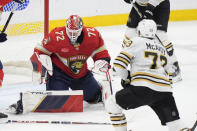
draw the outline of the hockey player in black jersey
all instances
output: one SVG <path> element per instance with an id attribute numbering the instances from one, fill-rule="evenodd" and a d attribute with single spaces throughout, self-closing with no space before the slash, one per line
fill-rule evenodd
<path id="1" fill-rule="evenodd" d="M 123 108 L 125 110 L 134 109 L 143 106 L 148 106 L 155 112 L 162 124 L 168 127 L 168 131 L 190 131 L 190 129 L 186 128 L 184 124 L 180 118 L 178 110 L 173 95 L 170 77 L 171 70 L 172 71 L 168 62 L 170 56 L 169 55 L 166 50 L 166 48 L 157 41 L 155 35 L 157 30 L 156 23 L 152 20 L 145 19 L 138 23 L 137 30 L 138 37 L 133 38 L 131 42 L 124 47 L 119 54 L 115 59 L 113 65 L 113 74 L 119 76 L 122 80 L 121 85 L 124 87 L 108 98 L 105 105 L 106 109 L 110 116 L 111 122 L 114 127 L 115 131 L 127 131 L 127 124 L 126 117 L 123 112 Z M 129 65 L 130 65 L 129 71 L 127 70 Z"/>

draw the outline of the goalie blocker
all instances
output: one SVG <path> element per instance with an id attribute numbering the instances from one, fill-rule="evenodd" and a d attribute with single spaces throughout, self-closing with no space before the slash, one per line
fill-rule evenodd
<path id="1" fill-rule="evenodd" d="M 31 56 L 30 60 L 32 64 L 33 68 L 32 79 L 33 83 L 35 83 L 39 82 L 40 84 L 45 83 L 45 78 L 46 80 L 47 73 L 51 76 L 53 74 L 53 70 L 52 63 L 50 56 L 42 54 L 40 55 L 36 53 L 35 53 Z"/>
<path id="2" fill-rule="evenodd" d="M 20 100 L 16 103 L 18 104 L 12 104 L 9 108 L 12 113 L 20 114 L 24 113 L 33 112 L 83 112 L 83 91 L 81 90 L 78 90 L 74 91 L 31 91 L 21 92 L 20 95 Z"/>

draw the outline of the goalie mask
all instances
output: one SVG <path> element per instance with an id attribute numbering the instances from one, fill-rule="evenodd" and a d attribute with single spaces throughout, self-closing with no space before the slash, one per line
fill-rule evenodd
<path id="1" fill-rule="evenodd" d="M 80 35 L 83 28 L 83 22 L 80 16 L 76 15 L 71 15 L 68 19 L 66 23 L 66 32 L 69 38 L 71 43 L 74 45 L 76 43 L 77 39 Z"/>
<path id="2" fill-rule="evenodd" d="M 140 21 L 137 27 L 137 31 L 138 35 L 143 37 L 150 38 L 154 38 L 156 33 L 157 29 L 156 23 L 152 20 L 148 19 L 142 19 L 144 20 Z"/>

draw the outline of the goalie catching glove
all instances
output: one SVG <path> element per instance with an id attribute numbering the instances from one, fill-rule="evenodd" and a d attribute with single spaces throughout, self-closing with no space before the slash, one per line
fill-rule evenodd
<path id="1" fill-rule="evenodd" d="M 30 59 L 33 67 L 33 81 L 34 83 L 38 81 L 40 81 L 40 84 L 44 83 L 44 82 L 46 78 L 47 73 L 47 71 L 49 75 L 52 75 L 53 73 L 52 66 L 52 62 L 50 56 L 44 54 L 40 54 L 39 56 L 39 54 L 35 52 L 31 57 Z"/>

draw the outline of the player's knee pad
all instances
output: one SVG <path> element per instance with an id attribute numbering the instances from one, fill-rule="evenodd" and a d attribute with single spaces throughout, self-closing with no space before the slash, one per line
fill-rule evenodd
<path id="1" fill-rule="evenodd" d="M 123 113 L 122 112 L 121 106 L 120 108 L 116 103 L 115 97 L 116 96 L 113 95 L 109 96 L 110 97 L 106 100 L 105 104 L 105 108 L 108 113 L 119 114 Z"/>
<path id="2" fill-rule="evenodd" d="M 137 100 L 137 99 L 133 93 L 131 89 L 132 88 L 127 88 L 123 89 L 117 92 L 116 95 L 116 103 L 122 108 L 126 110 L 131 109 L 133 109 L 139 107 L 140 104 Z"/>

